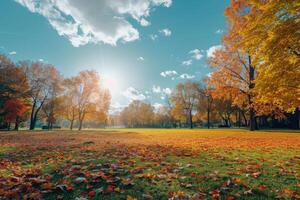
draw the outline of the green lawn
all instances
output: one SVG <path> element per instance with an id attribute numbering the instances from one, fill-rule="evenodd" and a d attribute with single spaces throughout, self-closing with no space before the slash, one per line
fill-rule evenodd
<path id="1" fill-rule="evenodd" d="M 45 131 L 10 133 L 4 132 L 0 134 L 1 147 L 0 154 L 0 199 L 18 198 L 48 199 L 173 199 L 300 199 L 300 134 L 296 132 L 292 133 L 278 131 L 274 132 L 249 132 L 245 130 L 216 129 L 212 130 L 150 129 L 104 129 L 106 130 L 73 131 Z"/>

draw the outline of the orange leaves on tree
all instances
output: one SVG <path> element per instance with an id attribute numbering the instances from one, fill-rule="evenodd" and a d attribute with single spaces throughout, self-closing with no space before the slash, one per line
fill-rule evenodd
<path id="1" fill-rule="evenodd" d="M 15 121 L 17 117 L 21 117 L 24 113 L 28 111 L 28 105 L 22 101 L 18 99 L 11 99 L 7 101 L 6 101 L 4 105 L 5 119 L 8 122 L 13 122 Z"/>

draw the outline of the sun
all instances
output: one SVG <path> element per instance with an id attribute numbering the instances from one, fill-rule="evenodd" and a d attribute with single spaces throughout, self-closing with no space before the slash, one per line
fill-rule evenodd
<path id="1" fill-rule="evenodd" d="M 109 89 L 109 90 L 112 95 L 116 94 L 120 92 L 121 88 L 120 88 L 122 80 L 118 75 L 119 74 L 115 73 L 109 72 L 111 73 L 106 73 L 102 74 L 102 86 L 107 89 Z"/>

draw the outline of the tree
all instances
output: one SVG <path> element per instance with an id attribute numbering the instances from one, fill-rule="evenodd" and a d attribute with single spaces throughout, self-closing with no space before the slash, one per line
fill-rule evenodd
<path id="1" fill-rule="evenodd" d="M 24 114 L 24 113 L 28 111 L 28 105 L 24 102 L 18 99 L 11 99 L 7 101 L 6 101 L 4 105 L 4 115 L 5 123 L 6 121 L 9 125 L 8 124 L 8 129 L 10 129 L 10 125 L 11 123 L 15 123 L 15 128 L 13 129 L 17 130 L 19 129 L 19 125 L 20 119 Z"/>
<path id="2" fill-rule="evenodd" d="M 211 116 L 212 112 L 213 104 L 212 89 L 208 88 L 203 89 L 205 90 L 200 90 L 201 97 L 202 97 L 200 101 L 198 102 L 206 102 L 204 103 L 206 108 L 207 114 L 207 128 L 210 129 L 211 125 Z"/>
<path id="3" fill-rule="evenodd" d="M 225 10 L 225 14 L 228 18 L 229 30 L 224 36 L 223 45 L 237 52 L 248 59 L 244 62 L 247 66 L 249 89 L 247 93 L 248 103 L 248 111 L 250 118 L 250 129 L 253 130 L 256 125 L 255 115 L 272 115 L 276 117 L 284 117 L 284 112 L 293 112 L 299 110 L 300 100 L 298 97 L 300 94 L 299 90 L 300 80 L 299 81 L 300 72 L 299 45 L 297 45 L 299 40 L 299 4 L 295 1 L 274 1 L 268 0 L 264 1 L 250 0 L 232 0 L 230 6 Z"/>
<path id="4" fill-rule="evenodd" d="M 170 111 L 169 107 L 167 106 L 161 105 L 155 113 L 155 123 L 158 127 L 169 128 L 173 126 L 173 118 Z"/>
<path id="5" fill-rule="evenodd" d="M 99 102 L 100 103 L 96 104 L 96 117 L 94 118 L 98 123 L 102 123 L 102 124 L 106 125 L 108 121 L 109 111 L 109 109 L 111 101 L 111 95 L 108 89 L 103 89 L 99 97 Z"/>
<path id="6" fill-rule="evenodd" d="M 227 72 L 226 74 L 240 84 L 240 87 L 237 87 L 239 91 L 246 95 L 247 101 L 247 109 L 249 113 L 249 126 L 251 131 L 256 130 L 256 120 L 254 104 L 254 95 L 253 90 L 255 87 L 255 78 L 256 73 L 255 71 L 256 67 L 252 63 L 253 52 L 248 49 L 241 49 L 238 44 L 242 40 L 241 33 L 243 30 L 243 28 L 248 25 L 246 19 L 248 15 L 255 16 L 258 14 L 250 8 L 247 0 L 231 0 L 230 6 L 225 10 L 225 14 L 227 17 L 229 26 L 229 30 L 225 35 L 223 41 L 223 47 L 220 54 L 223 54 L 223 58 L 221 58 L 219 64 L 227 59 L 226 65 L 223 65 L 223 69 Z"/>
<path id="7" fill-rule="evenodd" d="M 172 93 L 171 99 L 173 106 L 173 113 L 177 119 L 186 119 L 186 122 L 192 130 L 193 126 L 193 113 L 196 112 L 197 106 L 197 104 L 199 100 L 199 84 L 194 82 L 186 81 L 188 82 L 178 84 L 175 89 Z"/>
<path id="8" fill-rule="evenodd" d="M 233 32 L 229 32 L 225 37 L 222 48 L 216 51 L 213 55 L 209 60 L 209 64 L 215 69 L 208 81 L 210 87 L 215 88 L 215 96 L 217 93 L 221 97 L 227 94 L 231 94 L 231 97 L 234 97 L 233 103 L 241 108 L 243 105 L 247 104 L 247 108 L 249 115 L 249 126 L 251 131 L 255 130 L 256 126 L 255 119 L 256 121 L 254 102 L 254 95 L 253 90 L 255 86 L 254 79 L 255 81 L 255 69 L 252 63 L 251 54 L 245 53 L 234 47 L 235 38 Z M 235 27 L 238 26 L 234 24 L 231 26 Z M 231 18 L 230 22 L 234 23 Z M 231 16 L 233 19 L 235 15 Z M 237 30 L 233 30 L 234 33 Z"/>
<path id="9" fill-rule="evenodd" d="M 29 88 L 27 78 L 23 70 L 16 65 L 5 56 L 4 55 L 0 55 L 0 127 L 7 125 L 7 119 L 6 121 L 4 120 L 5 110 L 7 107 L 5 109 L 5 105 L 13 105 L 10 103 L 14 102 L 19 105 L 18 103 L 23 102 L 27 102 L 28 94 L 28 90 Z M 20 120 L 22 119 L 17 114 L 15 122 L 15 127 L 18 128 Z"/>
<path id="10" fill-rule="evenodd" d="M 108 101 L 108 91 L 105 92 L 105 98 L 101 98 L 104 93 L 103 88 L 100 87 L 100 80 L 99 76 L 97 72 L 92 70 L 85 70 L 87 71 L 82 71 L 76 76 L 72 82 L 74 82 L 74 92 L 77 111 L 78 116 L 79 128 L 77 129 L 81 130 L 82 129 L 84 120 L 89 114 L 92 115 L 96 112 L 98 108 L 105 108 L 105 112 L 109 111 L 108 110 L 109 105 L 110 101 Z M 110 96 L 109 94 L 109 98 L 110 100 Z"/>
<path id="11" fill-rule="evenodd" d="M 70 130 L 73 130 L 73 126 L 76 118 L 78 118 L 78 110 L 77 105 L 78 107 L 77 98 L 76 94 L 77 96 L 76 78 L 74 77 L 66 79 L 63 82 L 64 91 L 63 96 L 63 108 L 62 106 L 63 111 L 63 115 L 70 123 Z"/>
<path id="12" fill-rule="evenodd" d="M 48 98 L 51 92 L 51 85 L 52 87 L 58 80 L 59 74 L 55 67 L 51 65 L 40 62 L 32 62 L 26 61 L 28 62 L 23 62 L 20 64 L 25 73 L 29 83 L 29 95 L 31 99 L 31 103 L 32 105 L 31 109 L 30 122 L 30 130 L 31 130 L 35 129 L 36 123 L 38 119 L 38 115 L 44 104 Z"/>
<path id="13" fill-rule="evenodd" d="M 154 114 L 154 109 L 152 105 L 138 100 L 134 100 L 136 101 L 133 101 L 126 107 L 121 111 L 120 116 L 121 120 L 125 126 L 130 127 L 148 127 L 153 126 L 155 113 Z"/>
<path id="14" fill-rule="evenodd" d="M 239 48 L 251 52 L 253 62 L 256 66 L 258 75 L 255 82 L 256 86 L 254 90 L 256 94 L 255 101 L 259 104 L 267 104 L 269 108 L 272 107 L 287 112 L 294 112 L 300 105 L 300 78 L 300 60 L 299 31 L 300 27 L 299 8 L 299 2 L 291 0 L 285 1 L 274 1 L 268 0 L 264 1 L 250 0 L 247 2 L 248 6 L 255 14 L 249 14 L 245 15 L 245 23 L 248 25 L 243 27 L 240 33 L 241 40 L 237 43 Z M 265 109 L 263 114 L 267 113 L 269 109 Z"/>
<path id="15" fill-rule="evenodd" d="M 47 123 L 47 127 L 48 129 L 52 129 L 53 125 L 56 121 L 58 114 L 60 114 L 63 98 L 64 97 L 60 96 L 63 91 L 62 82 L 63 80 L 61 76 L 58 71 L 54 68 L 49 68 L 49 74 L 48 79 L 50 80 L 48 83 L 48 96 L 45 102 L 42 107 L 42 109 L 44 112 L 46 119 Z"/>

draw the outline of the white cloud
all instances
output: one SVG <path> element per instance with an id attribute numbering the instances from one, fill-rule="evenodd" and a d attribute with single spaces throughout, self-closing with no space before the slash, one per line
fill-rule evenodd
<path id="1" fill-rule="evenodd" d="M 200 60 L 203 56 L 202 52 L 201 54 L 202 51 L 198 49 L 193 49 L 195 50 L 192 50 L 188 53 L 192 55 L 192 59 L 193 58 L 196 60 Z"/>
<path id="2" fill-rule="evenodd" d="M 184 61 L 183 60 L 182 65 L 187 66 L 188 66 L 192 65 L 193 61 L 191 59 L 189 60 Z"/>
<path id="3" fill-rule="evenodd" d="M 144 57 L 140 56 L 142 57 L 137 58 L 138 61 L 144 61 L 145 60 Z"/>
<path id="4" fill-rule="evenodd" d="M 166 28 L 159 31 L 159 32 L 165 36 L 168 37 L 172 35 L 172 31 L 170 29 Z"/>
<path id="5" fill-rule="evenodd" d="M 139 22 L 142 26 L 147 26 L 151 23 L 145 19 L 149 16 L 154 7 L 162 6 L 166 7 L 170 7 L 172 3 L 172 0 L 105 0 L 91 0 L 87 1 L 77 0 L 14 0 L 29 9 L 32 13 L 37 13 L 45 17 L 53 28 L 57 31 L 60 36 L 63 36 L 69 39 L 73 46 L 79 47 L 78 46 L 90 43 L 104 43 L 112 45 L 116 45 L 119 41 L 130 42 L 139 39 L 139 31 L 131 25 L 130 18 L 131 18 Z"/>
<path id="6" fill-rule="evenodd" d="M 157 39 L 158 37 L 158 35 L 156 34 L 151 34 L 150 37 L 152 41 L 153 39 L 153 41 Z"/>
<path id="7" fill-rule="evenodd" d="M 132 87 L 130 87 L 128 88 L 122 93 L 124 97 L 125 96 L 129 101 L 138 100 L 145 100 L 146 98 L 147 97 L 136 89 Z"/>
<path id="8" fill-rule="evenodd" d="M 161 93 L 161 87 L 159 86 L 155 86 L 155 84 L 152 88 L 152 92 L 155 93 Z"/>
<path id="9" fill-rule="evenodd" d="M 219 29 L 214 33 L 219 34 L 223 34 L 224 32 L 224 30 L 220 29 Z"/>
<path id="10" fill-rule="evenodd" d="M 222 49 L 222 45 L 214 45 L 216 46 L 211 46 L 207 51 L 207 57 L 210 58 L 214 57 L 214 54 L 217 50 Z"/>
<path id="11" fill-rule="evenodd" d="M 9 55 L 16 55 L 18 53 L 16 51 L 13 51 L 9 52 Z"/>
<path id="12" fill-rule="evenodd" d="M 163 77 L 173 77 L 178 74 L 176 71 L 172 70 L 169 70 L 162 72 L 159 74 Z"/>
<path id="13" fill-rule="evenodd" d="M 169 88 L 162 88 L 159 86 L 155 86 L 155 84 L 152 88 L 152 92 L 157 94 L 166 95 L 170 95 L 172 92 L 173 91 Z"/>
<path id="14" fill-rule="evenodd" d="M 153 0 L 154 3 L 160 5 L 158 4 L 162 4 L 166 7 L 170 7 L 172 4 L 172 0 Z"/>
<path id="15" fill-rule="evenodd" d="M 182 74 L 178 77 L 181 79 L 193 79 L 196 77 L 194 75 L 190 75 L 185 73 L 186 74 Z"/>
<path id="16" fill-rule="evenodd" d="M 170 88 L 164 88 L 162 91 L 164 94 L 169 95 L 173 92 L 172 91 Z"/>
<path id="17" fill-rule="evenodd" d="M 141 26 L 147 27 L 145 26 L 149 26 L 152 24 L 150 22 L 143 18 L 142 18 L 140 22 Z"/>
<path id="18" fill-rule="evenodd" d="M 189 66 L 193 64 L 193 60 L 201 60 L 203 57 L 203 52 L 204 52 L 203 50 L 195 49 L 193 50 L 192 50 L 188 53 L 190 57 L 189 59 L 182 62 L 182 65 L 187 66 Z"/>
<path id="19" fill-rule="evenodd" d="M 126 106 L 127 105 L 122 105 L 118 102 L 113 102 L 110 106 L 109 113 L 112 114 L 116 114 L 121 112 Z"/>
<path id="20" fill-rule="evenodd" d="M 206 74 L 206 77 L 210 78 L 211 77 L 213 73 L 211 72 L 210 72 Z"/>

